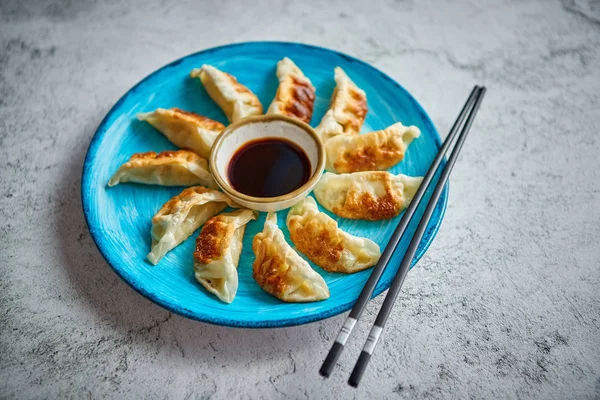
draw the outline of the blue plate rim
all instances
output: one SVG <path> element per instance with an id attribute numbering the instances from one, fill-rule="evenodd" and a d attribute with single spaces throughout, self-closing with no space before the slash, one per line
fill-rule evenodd
<path id="1" fill-rule="evenodd" d="M 104 238 L 92 224 L 90 213 L 91 200 L 87 195 L 87 189 L 91 184 L 90 170 L 96 149 L 107 130 L 107 122 L 123 101 L 140 86 L 156 74 L 165 69 L 176 66 L 188 58 L 226 49 L 251 45 L 272 45 L 296 47 L 303 47 L 308 49 L 333 53 L 349 61 L 361 64 L 379 75 L 408 97 L 433 133 L 435 143 L 439 149 L 442 142 L 438 132 L 426 111 L 410 92 L 384 72 L 368 63 L 357 58 L 338 51 L 315 45 L 295 42 L 279 41 L 246 41 L 232 43 L 213 47 L 189 54 L 171 62 L 157 69 L 145 77 L 125 92 L 111 108 L 100 123 L 90 142 L 83 165 L 81 183 L 81 200 L 85 221 L 96 246 L 107 263 L 119 277 L 138 293 L 160 306 L 179 315 L 198 321 L 220 326 L 240 328 L 270 328 L 287 327 L 301 325 L 329 318 L 349 310 L 353 305 L 355 300 L 319 313 L 319 314 L 274 321 L 239 321 L 231 320 L 206 314 L 198 314 L 160 298 L 154 293 L 147 290 L 142 286 L 133 281 L 128 280 L 121 272 L 118 260 L 112 259 Z M 438 232 L 444 218 L 448 199 L 449 184 L 447 182 L 436 207 L 439 217 L 432 228 L 426 231 L 426 236 L 419 245 L 413 266 L 418 262 L 430 246 Z M 372 296 L 374 298 L 390 287 L 393 276 L 388 279 L 379 281 Z"/>

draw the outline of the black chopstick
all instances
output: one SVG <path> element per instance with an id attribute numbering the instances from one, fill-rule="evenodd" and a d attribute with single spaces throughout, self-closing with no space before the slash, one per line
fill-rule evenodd
<path id="1" fill-rule="evenodd" d="M 332 347 L 318 372 L 325 377 L 329 377 L 340 355 L 349 336 L 369 301 L 376 286 L 392 255 L 395 250 L 421 201 L 438 168 L 442 161 L 444 156 L 457 133 L 465 117 L 470 110 L 480 87 L 475 86 L 456 120 L 443 144 L 431 165 L 422 182 L 405 212 L 379 260 L 373 269 L 358 298 L 341 329 Z"/>
<path id="2" fill-rule="evenodd" d="M 443 170 L 423 215 L 401 263 L 399 269 L 394 278 L 357 362 L 348 381 L 351 386 L 357 387 L 367 366 L 378 340 L 396 300 L 407 273 L 411 265 L 418 247 L 449 176 L 468 134 L 476 114 L 485 94 L 486 88 L 482 87 L 477 89 L 477 96 L 471 112 L 468 117 L 451 154 Z"/>

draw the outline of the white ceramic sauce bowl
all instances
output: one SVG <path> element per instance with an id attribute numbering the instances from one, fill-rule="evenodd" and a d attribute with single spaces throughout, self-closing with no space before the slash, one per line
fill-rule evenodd
<path id="1" fill-rule="evenodd" d="M 325 152 L 323 144 L 314 130 L 306 123 L 286 116 L 270 114 L 266 115 L 249 117 L 230 125 L 223 130 L 213 144 L 210 157 L 210 165 L 211 171 L 219 187 L 237 203 L 242 206 L 254 210 L 266 212 L 274 212 L 291 207 L 306 197 L 312 190 L 322 175 L 325 165 Z M 282 138 L 292 142 L 302 149 L 310 161 L 311 173 L 309 180 L 299 188 L 289 193 L 275 197 L 256 197 L 247 195 L 236 190 L 232 185 L 228 177 L 228 171 L 230 162 L 235 153 L 248 142 L 268 138 Z"/>

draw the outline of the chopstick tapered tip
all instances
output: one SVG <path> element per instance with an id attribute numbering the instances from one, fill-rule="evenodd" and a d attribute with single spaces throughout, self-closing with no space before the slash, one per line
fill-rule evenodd
<path id="1" fill-rule="evenodd" d="M 358 360 L 354 368 L 348 381 L 349 385 L 355 388 L 357 388 L 367 367 L 371 357 L 369 353 L 363 350 L 360 355 Z"/>
<path id="2" fill-rule="evenodd" d="M 342 351 L 344 346 L 340 343 L 336 341 L 333 345 L 322 365 L 319 371 L 320 375 L 326 378 L 328 378 L 333 370 Z"/>
<path id="3" fill-rule="evenodd" d="M 319 374 L 323 377 L 328 379 L 332 371 L 333 367 L 324 363 L 319 370 Z"/>

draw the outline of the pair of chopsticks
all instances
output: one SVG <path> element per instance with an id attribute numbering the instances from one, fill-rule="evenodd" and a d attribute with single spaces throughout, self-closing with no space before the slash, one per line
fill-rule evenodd
<path id="1" fill-rule="evenodd" d="M 357 387 L 366 369 L 379 338 L 395 302 L 428 224 L 441 194 L 463 145 L 486 91 L 485 87 L 475 86 L 460 113 L 411 202 L 401 219 L 389 242 L 366 283 L 337 337 L 332 347 L 319 371 L 322 376 L 329 377 L 341 353 L 348 338 L 370 299 L 379 280 L 382 275 L 413 216 L 423 199 L 448 149 L 462 126 L 461 132 L 451 154 L 444 167 L 437 183 L 398 270 L 394 278 L 361 353 L 348 381 L 351 386 Z"/>

